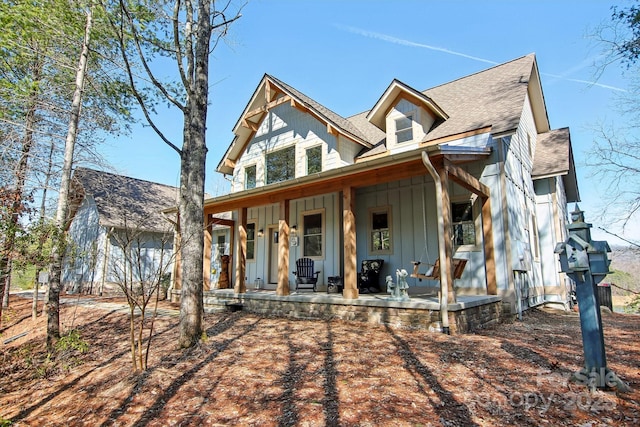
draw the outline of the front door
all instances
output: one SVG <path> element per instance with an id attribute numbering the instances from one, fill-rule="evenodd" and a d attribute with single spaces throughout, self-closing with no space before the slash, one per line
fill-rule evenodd
<path id="1" fill-rule="evenodd" d="M 269 283 L 272 284 L 277 284 L 278 280 L 278 242 L 279 232 L 278 228 L 274 227 L 269 227 Z"/>

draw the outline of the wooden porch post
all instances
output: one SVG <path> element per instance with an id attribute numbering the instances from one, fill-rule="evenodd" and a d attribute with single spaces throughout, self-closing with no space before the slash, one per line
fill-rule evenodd
<path id="1" fill-rule="evenodd" d="M 236 261 L 236 273 L 234 287 L 235 294 L 246 293 L 246 284 L 245 280 L 246 262 L 247 232 L 247 207 L 239 208 L 238 215 L 238 247 Z"/>
<path id="2" fill-rule="evenodd" d="M 290 294 L 289 279 L 289 226 L 288 222 L 290 206 L 289 200 L 280 201 L 279 208 L 279 225 L 278 248 L 278 282 L 276 290 L 276 295 L 281 296 L 285 296 Z"/>
<path id="3" fill-rule="evenodd" d="M 454 286 L 454 278 L 452 272 L 452 264 L 451 259 L 453 255 L 453 247 L 451 231 L 452 222 L 451 213 L 451 207 L 449 191 L 449 176 L 447 171 L 442 164 L 438 164 L 437 169 L 440 177 L 442 190 L 442 204 L 443 230 L 438 230 L 443 233 L 445 252 L 445 259 L 440 261 L 442 267 L 445 268 L 445 273 L 447 277 L 447 284 L 448 288 L 447 303 L 456 303 L 456 298 Z"/>
<path id="4" fill-rule="evenodd" d="M 490 189 L 476 178 L 460 168 L 454 165 L 445 159 L 444 163 L 445 169 L 452 180 L 466 189 L 477 195 L 480 198 L 482 206 L 482 222 L 483 240 L 485 264 L 487 295 L 497 295 L 496 270 L 493 238 L 491 205 L 490 200 Z"/>
<path id="5" fill-rule="evenodd" d="M 494 250 L 491 207 L 490 198 L 488 197 L 481 197 L 482 205 L 482 217 L 483 239 L 485 262 L 487 294 L 490 295 L 497 295 L 496 268 Z"/>
<path id="6" fill-rule="evenodd" d="M 350 299 L 357 299 L 359 295 L 357 284 L 357 265 L 356 242 L 356 226 L 354 210 L 355 198 L 355 189 L 352 187 L 344 187 L 342 191 L 343 203 L 343 222 L 344 248 L 344 284 L 343 297 Z"/>
<path id="7" fill-rule="evenodd" d="M 211 224 L 212 215 L 208 214 L 205 217 L 204 242 L 203 267 L 203 287 L 204 291 L 209 291 L 211 288 L 210 273 L 211 275 L 211 262 L 212 228 L 212 222 Z"/>

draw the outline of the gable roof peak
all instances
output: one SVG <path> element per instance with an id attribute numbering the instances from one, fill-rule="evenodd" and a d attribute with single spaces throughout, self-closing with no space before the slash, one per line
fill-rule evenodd
<path id="1" fill-rule="evenodd" d="M 386 116 L 390 109 L 397 103 L 399 98 L 404 98 L 415 104 L 417 104 L 430 111 L 442 120 L 448 119 L 448 114 L 435 102 L 427 95 L 394 78 L 391 83 L 367 115 L 367 119 L 374 125 L 383 130 L 386 128 Z"/>

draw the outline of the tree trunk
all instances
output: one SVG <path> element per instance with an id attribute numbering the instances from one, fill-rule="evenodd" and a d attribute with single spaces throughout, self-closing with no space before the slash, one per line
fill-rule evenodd
<path id="1" fill-rule="evenodd" d="M 195 55 L 193 59 L 194 71 L 191 77 L 191 86 L 188 90 L 187 104 L 185 109 L 184 142 L 181 157 L 181 175 L 179 208 L 182 236 L 181 249 L 182 269 L 182 282 L 179 343 L 182 348 L 194 345 L 202 336 L 203 296 L 204 210 L 204 187 L 206 163 L 206 124 L 208 100 L 209 49 L 211 34 L 210 1 L 202 0 L 198 3 L 198 16 Z"/>
<path id="2" fill-rule="evenodd" d="M 62 172 L 56 218 L 56 222 L 59 232 L 52 250 L 52 260 L 49 277 L 49 286 L 47 303 L 47 348 L 50 353 L 55 343 L 60 336 L 59 305 L 62 265 L 65 249 L 65 228 L 68 212 L 69 187 L 75 146 L 82 102 L 82 96 L 88 58 L 90 37 L 92 22 L 92 10 L 88 7 L 86 19 L 85 34 L 76 77 L 75 88 L 73 96 L 68 131 L 65 144 L 64 162 Z"/>
<path id="3" fill-rule="evenodd" d="M 3 309 L 9 306 L 9 296 L 11 281 L 11 257 L 14 249 L 16 232 L 20 215 L 22 209 L 24 188 L 28 171 L 28 162 L 34 142 L 34 130 L 36 122 L 36 116 L 38 97 L 38 84 L 41 79 L 43 64 L 37 43 L 33 48 L 35 55 L 33 61 L 30 65 L 30 71 L 34 84 L 29 95 L 26 107 L 25 116 L 25 132 L 21 149 L 21 155 L 16 168 L 15 196 L 10 208 L 10 214 L 8 232 L 2 250 L 2 259 L 0 259 L 0 296 L 2 299 L 2 304 L 0 304 L 0 317 Z"/>

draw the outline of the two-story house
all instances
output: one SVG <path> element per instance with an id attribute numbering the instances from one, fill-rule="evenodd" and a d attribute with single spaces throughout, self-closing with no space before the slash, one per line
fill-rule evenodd
<path id="1" fill-rule="evenodd" d="M 440 274 L 432 280 L 409 279 L 409 287 L 446 286 L 449 303 L 461 295 L 499 295 L 511 312 L 545 302 L 564 303 L 567 299 L 566 285 L 552 252 L 557 242 L 564 241 L 568 202 L 579 201 L 569 129 L 551 130 L 534 53 L 424 91 L 395 80 L 382 92 L 378 101 L 362 113 L 345 118 L 271 75 L 264 75 L 232 130 L 235 136 L 216 169 L 232 179 L 230 194 L 205 200 L 205 213 L 209 223 L 217 226 L 206 233 L 207 255 L 216 244 L 231 243 L 231 282 L 238 295 L 258 280 L 281 297 L 292 293 L 296 260 L 305 257 L 313 260 L 321 290 L 331 277 L 342 277 L 344 299 L 357 299 L 360 294 L 357 282 L 362 260 L 384 259 L 382 277 L 395 274 L 398 269 L 413 271 L 413 261 L 422 261 L 421 268 L 440 260 Z M 467 260 L 461 276 L 456 279 L 451 265 L 454 258 Z M 231 212 L 231 219 L 219 217 L 223 212 Z M 207 272 L 212 263 L 205 261 Z"/>

